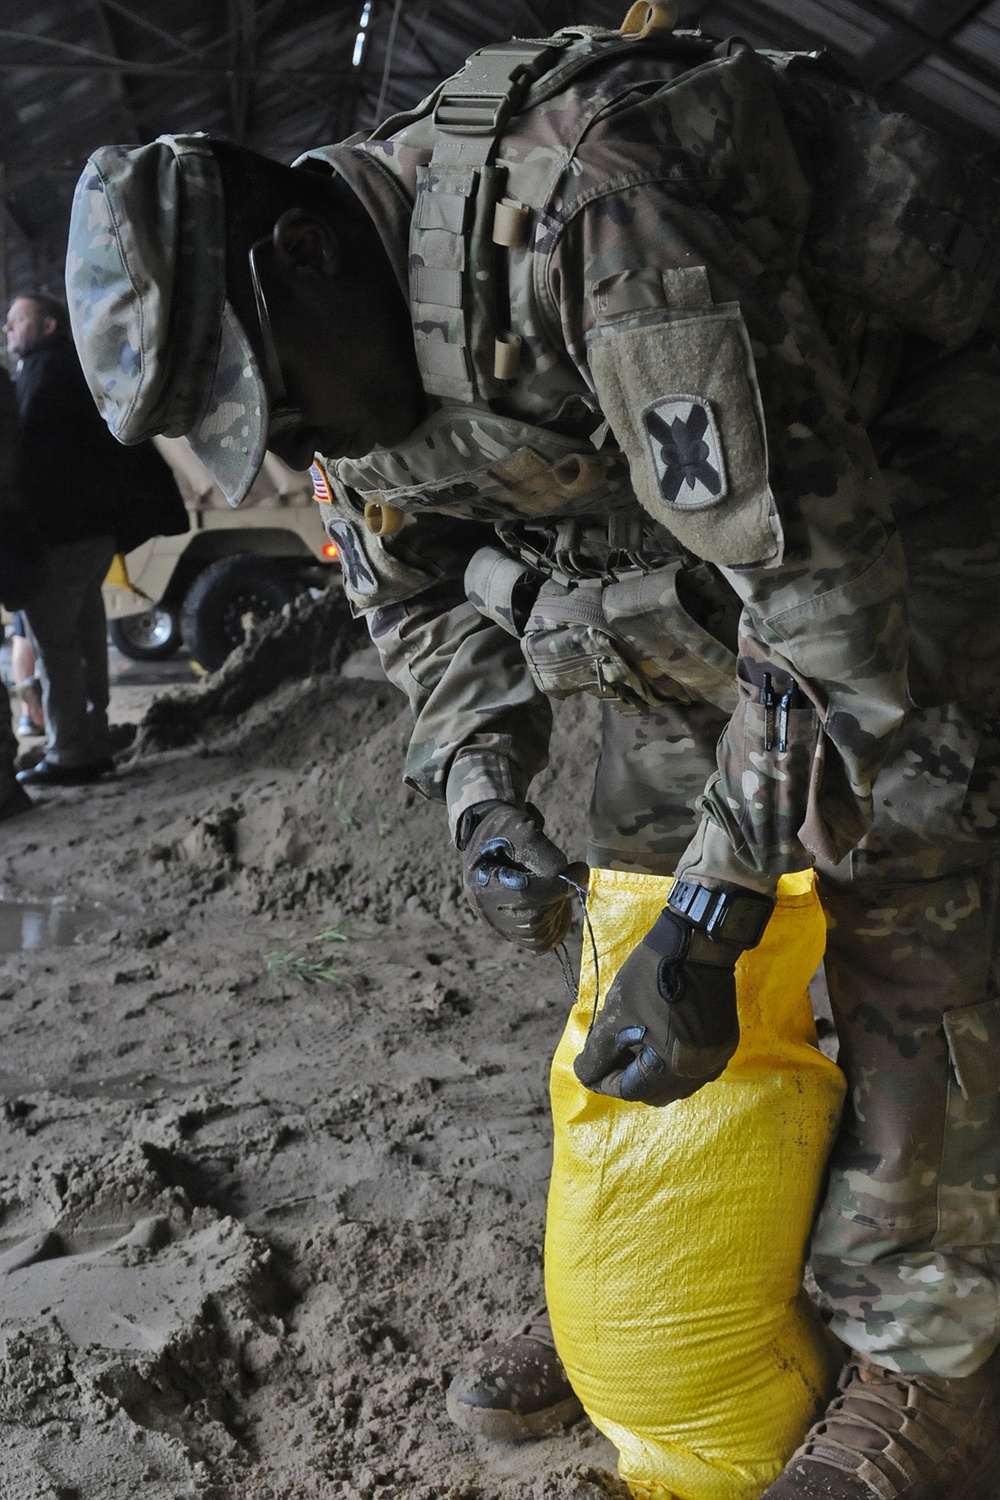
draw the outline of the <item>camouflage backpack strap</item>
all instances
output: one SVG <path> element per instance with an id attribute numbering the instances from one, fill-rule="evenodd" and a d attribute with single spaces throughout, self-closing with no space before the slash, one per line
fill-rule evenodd
<path id="1" fill-rule="evenodd" d="M 502 175 L 493 164 L 499 137 L 533 82 L 551 67 L 570 42 L 569 37 L 509 42 L 485 47 L 471 57 L 461 72 L 443 84 L 433 106 L 433 123 L 438 134 L 430 164 L 417 170 L 416 199 L 410 234 L 410 297 L 418 366 L 425 389 L 434 396 L 468 402 L 491 399 L 505 390 L 494 372 L 498 362 L 492 244 L 493 222 Z M 475 284 L 471 286 L 471 267 L 475 266 Z"/>
<path id="2" fill-rule="evenodd" d="M 574 27 L 545 39 L 518 39 L 488 46 L 473 55 L 460 72 L 443 83 L 428 105 L 434 143 L 430 163 L 416 171 L 416 199 L 410 234 L 410 296 L 418 364 L 425 389 L 439 398 L 475 403 L 501 398 L 518 374 L 520 339 L 509 333 L 497 311 L 506 294 L 502 253 L 526 244 L 529 206 L 503 197 L 508 167 L 495 165 L 499 149 L 518 114 L 560 93 L 587 73 L 640 48 L 693 65 L 711 56 L 715 43 L 699 37 L 671 35 L 669 24 L 612 32 L 597 27 Z M 597 114 L 605 103 L 596 90 L 589 113 Z M 668 7 L 658 3 L 642 9 L 659 13 Z M 587 106 L 581 113 L 581 135 L 587 124 Z"/>

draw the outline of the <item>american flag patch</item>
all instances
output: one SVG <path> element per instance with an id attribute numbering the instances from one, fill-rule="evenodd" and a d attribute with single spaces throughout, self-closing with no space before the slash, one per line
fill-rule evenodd
<path id="1" fill-rule="evenodd" d="M 314 500 L 321 503 L 330 503 L 330 495 L 326 479 L 322 471 L 318 465 L 312 464 L 309 471 L 313 482 Z"/>

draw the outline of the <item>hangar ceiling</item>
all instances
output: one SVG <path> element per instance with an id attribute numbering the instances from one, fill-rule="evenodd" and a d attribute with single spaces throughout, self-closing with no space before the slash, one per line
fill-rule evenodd
<path id="1" fill-rule="evenodd" d="M 577 21 L 618 26 L 627 7 L 625 0 L 516 0 L 487 6 L 482 0 L 204 0 L 3 0 L 0 30 L 0 304 L 21 288 L 60 289 L 66 223 L 73 186 L 89 150 L 106 142 L 144 142 L 161 133 L 203 130 L 237 140 L 287 162 L 309 145 L 341 138 L 415 102 L 480 45 L 513 34 L 536 37 Z M 860 80 L 895 104 L 958 136 L 970 149 L 1000 152 L 1000 0 L 680 0 L 680 24 L 721 36 L 740 35 L 756 45 L 826 48 Z"/>

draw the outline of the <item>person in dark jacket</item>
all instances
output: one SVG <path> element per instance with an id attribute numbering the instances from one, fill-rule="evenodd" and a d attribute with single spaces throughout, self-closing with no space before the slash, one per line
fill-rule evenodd
<path id="1" fill-rule="evenodd" d="M 21 436 L 16 398 L 9 375 L 0 367 L 0 603 L 10 609 L 18 608 L 41 587 L 44 577 L 44 546 L 17 490 Z M 30 809 L 32 800 L 16 780 L 17 739 L 12 724 L 10 709 L 8 704 L 0 712 L 0 822 Z"/>
<path id="2" fill-rule="evenodd" d="M 90 784 L 112 769 L 107 713 L 109 694 L 105 615 L 101 587 L 116 551 L 129 550 L 153 534 L 174 534 L 187 529 L 186 512 L 166 464 L 149 444 L 127 451 L 112 438 L 93 403 L 71 339 L 65 305 L 46 294 L 32 293 L 14 299 L 4 325 L 9 354 L 18 360 L 14 379 L 23 430 L 19 487 L 47 548 L 47 581 L 24 608 L 28 629 L 38 659 L 47 731 L 45 758 L 17 777 L 24 787 Z"/>

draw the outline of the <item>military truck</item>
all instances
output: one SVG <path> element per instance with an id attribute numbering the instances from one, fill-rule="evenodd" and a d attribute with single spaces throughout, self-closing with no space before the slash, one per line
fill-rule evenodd
<path id="1" fill-rule="evenodd" d="M 277 613 L 305 589 L 326 587 L 336 571 L 337 549 L 324 533 L 309 474 L 295 472 L 270 453 L 243 506 L 232 509 L 184 439 L 155 438 L 156 445 L 172 467 L 189 514 L 190 530 L 178 536 L 153 538 L 127 555 L 124 569 L 113 568 L 103 590 L 111 640 L 127 656 L 137 660 L 164 660 L 184 645 L 198 664 L 215 671 L 259 619 Z"/>

